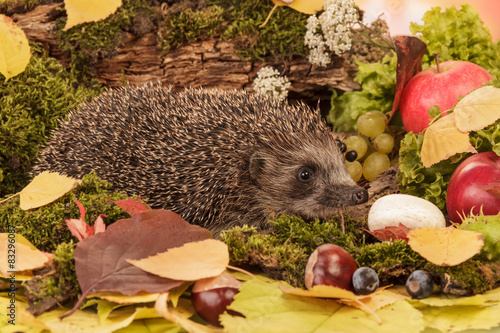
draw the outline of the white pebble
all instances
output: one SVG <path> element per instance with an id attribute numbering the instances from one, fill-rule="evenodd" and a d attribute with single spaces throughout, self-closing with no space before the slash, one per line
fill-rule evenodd
<path id="1" fill-rule="evenodd" d="M 403 194 L 393 194 L 382 197 L 375 202 L 370 209 L 368 216 L 368 227 L 370 231 L 383 229 L 389 226 L 399 226 L 400 223 L 411 229 L 426 227 L 445 227 L 446 223 L 444 215 L 436 205 L 424 199 L 414 196 Z"/>

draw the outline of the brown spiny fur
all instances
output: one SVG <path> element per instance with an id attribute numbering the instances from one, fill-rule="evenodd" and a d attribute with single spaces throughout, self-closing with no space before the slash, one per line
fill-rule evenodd
<path id="1" fill-rule="evenodd" d="M 117 189 L 145 196 L 152 207 L 170 209 L 178 213 L 189 222 L 207 227 L 216 233 L 232 226 L 246 224 L 264 228 L 266 223 L 265 211 L 270 208 L 280 212 L 310 217 L 328 218 L 340 207 L 366 202 L 366 192 L 357 186 L 348 173 L 343 158 L 331 133 L 319 114 L 302 104 L 289 105 L 264 96 L 238 91 L 187 89 L 178 93 L 152 84 L 110 91 L 79 108 L 53 133 L 48 146 L 42 152 L 36 171 L 51 170 L 78 177 L 93 170 L 102 178 L 112 183 Z M 313 176 L 308 180 L 299 180 L 299 172 L 305 168 Z"/>

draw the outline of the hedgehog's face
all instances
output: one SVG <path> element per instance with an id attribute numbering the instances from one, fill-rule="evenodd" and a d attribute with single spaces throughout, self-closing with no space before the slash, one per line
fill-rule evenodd
<path id="1" fill-rule="evenodd" d="M 255 152 L 250 159 L 249 168 L 252 184 L 256 188 L 255 200 L 280 212 L 311 218 L 316 217 L 327 219 L 336 213 L 340 207 L 356 205 L 366 202 L 368 198 L 367 191 L 358 186 L 349 175 L 342 155 L 339 150 L 335 141 L 329 138 L 324 138 L 320 142 L 314 141 L 306 141 L 292 146 L 282 147 L 275 147 L 272 152 L 267 149 Z"/>

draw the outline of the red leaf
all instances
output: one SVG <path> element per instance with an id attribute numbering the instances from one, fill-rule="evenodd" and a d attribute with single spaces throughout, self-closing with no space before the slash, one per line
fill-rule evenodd
<path id="1" fill-rule="evenodd" d="M 396 78 L 397 80 L 395 96 L 391 113 L 388 122 L 390 121 L 395 112 L 399 109 L 400 99 L 403 89 L 412 77 L 422 70 L 422 59 L 427 48 L 426 44 L 416 37 L 410 36 L 398 36 L 393 39 L 397 56 L 397 69 Z"/>
<path id="2" fill-rule="evenodd" d="M 87 295 L 99 291 L 113 291 L 128 295 L 134 295 L 142 291 L 153 293 L 164 292 L 181 285 L 184 282 L 160 277 L 146 272 L 125 261 L 130 258 L 135 260 L 149 257 L 165 251 L 170 248 L 178 247 L 186 243 L 211 238 L 211 232 L 204 228 L 190 224 L 171 211 L 163 210 L 150 210 L 146 212 L 139 213 L 128 219 L 122 219 L 109 226 L 106 232 L 99 233 L 78 243 L 74 256 L 76 272 L 82 295 L 72 311 L 63 316 L 67 316 L 75 311 Z"/>
<path id="3" fill-rule="evenodd" d="M 102 218 L 106 215 L 100 214 L 96 220 L 93 227 L 89 225 L 84 221 L 85 213 L 85 209 L 79 201 L 75 199 L 76 204 L 79 208 L 81 214 L 80 219 L 69 219 L 65 220 L 68 227 L 73 236 L 74 236 L 80 241 L 97 233 L 105 231 L 106 227 Z"/>
<path id="4" fill-rule="evenodd" d="M 368 229 L 361 228 L 361 230 L 365 231 L 382 241 L 392 241 L 396 240 L 401 239 L 408 242 L 408 238 L 407 235 L 410 229 L 400 223 L 398 227 L 393 226 L 389 226 L 384 229 L 381 229 L 372 231 L 366 230 Z"/>
<path id="5" fill-rule="evenodd" d="M 124 200 L 114 201 L 107 199 L 112 202 L 121 208 L 131 216 L 133 216 L 137 214 L 138 213 L 145 212 L 151 209 L 151 208 L 142 202 L 141 201 L 140 202 L 141 198 L 140 195 L 137 201 L 131 198 L 128 198 Z"/>

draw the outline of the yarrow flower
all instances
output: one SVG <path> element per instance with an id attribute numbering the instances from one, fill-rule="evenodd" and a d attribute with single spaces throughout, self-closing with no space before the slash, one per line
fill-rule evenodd
<path id="1" fill-rule="evenodd" d="M 257 72 L 257 76 L 253 83 L 253 88 L 257 93 L 270 95 L 281 100 L 285 100 L 288 94 L 288 90 L 291 84 L 285 76 L 280 76 L 280 73 L 275 68 L 269 67 L 263 67 Z"/>
<path id="2" fill-rule="evenodd" d="M 351 39 L 352 37 L 351 26 L 359 20 L 358 15 L 355 5 L 354 0 L 326 0 L 324 4 L 324 12 L 317 17 L 314 15 L 310 16 L 307 23 L 307 30 L 304 42 L 310 49 L 309 60 L 313 65 L 326 66 L 331 60 L 331 52 L 339 55 L 351 48 Z"/>

